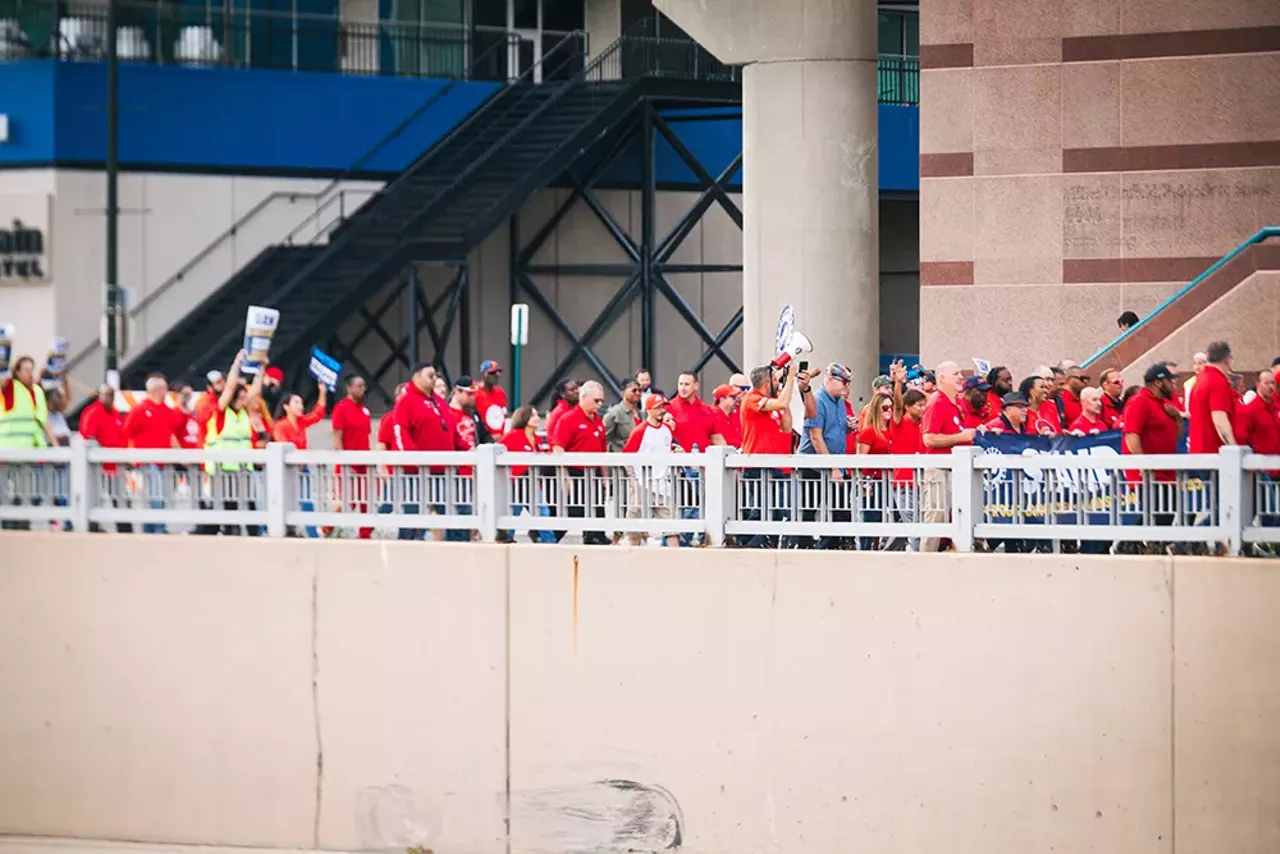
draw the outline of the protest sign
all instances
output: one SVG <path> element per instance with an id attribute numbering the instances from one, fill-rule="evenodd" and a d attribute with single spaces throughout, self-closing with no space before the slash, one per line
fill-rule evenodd
<path id="1" fill-rule="evenodd" d="M 12 346 L 16 333 L 15 327 L 11 324 L 0 323 L 0 380 L 8 379 L 10 374 L 10 364 L 12 357 Z"/>
<path id="2" fill-rule="evenodd" d="M 313 346 L 309 366 L 310 375 L 331 392 L 336 392 L 337 382 L 342 370 L 342 363 L 317 348 Z"/>
<path id="3" fill-rule="evenodd" d="M 244 348 L 248 356 L 241 366 L 242 374 L 256 374 L 267 361 L 271 342 L 278 325 L 280 314 L 276 309 L 249 305 L 246 318 Z"/>

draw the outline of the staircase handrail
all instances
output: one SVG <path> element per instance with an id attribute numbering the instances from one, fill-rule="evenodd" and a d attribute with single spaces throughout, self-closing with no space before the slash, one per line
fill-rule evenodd
<path id="1" fill-rule="evenodd" d="M 1082 367 L 1089 367 L 1150 321 L 1157 315 L 1218 271 L 1252 246 L 1271 238 L 1280 237 L 1280 226 L 1268 226 L 1262 228 L 1233 249 L 1142 318 L 1134 325 L 1123 332 L 1084 361 Z"/>
<path id="2" fill-rule="evenodd" d="M 186 276 L 228 241 L 235 237 L 267 208 L 282 199 L 287 199 L 291 205 L 301 201 L 316 201 L 317 208 L 291 234 L 316 217 L 319 211 L 329 204 L 325 199 L 369 161 L 444 98 L 456 87 L 459 78 L 449 78 L 447 84 L 434 92 L 407 116 L 324 187 L 316 191 L 274 191 L 260 200 L 184 264 L 177 271 L 128 310 L 127 317 L 132 318 L 137 316 L 174 286 L 185 280 Z M 68 360 L 68 371 L 74 368 L 102 346 L 96 338 L 80 350 Z M 513 37 L 509 36 L 505 41 L 496 42 L 472 60 L 465 71 L 467 75 L 499 47 L 509 48 Z M 324 227 L 323 231 L 326 235 L 329 229 Z"/>

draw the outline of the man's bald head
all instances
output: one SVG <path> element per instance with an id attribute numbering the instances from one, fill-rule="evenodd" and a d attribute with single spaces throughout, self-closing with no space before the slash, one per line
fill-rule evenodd
<path id="1" fill-rule="evenodd" d="M 963 376 L 957 363 L 953 361 L 945 361 L 936 366 L 935 373 L 937 386 L 953 398 L 958 394 L 963 382 Z"/>

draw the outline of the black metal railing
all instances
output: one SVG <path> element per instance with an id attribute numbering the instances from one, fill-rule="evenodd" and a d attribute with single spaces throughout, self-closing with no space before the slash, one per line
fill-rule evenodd
<path id="1" fill-rule="evenodd" d="M 920 67 L 919 58 L 915 56 L 897 56 L 881 55 L 878 60 L 877 77 L 879 103 L 901 105 L 918 105 L 920 101 Z"/>
<path id="2" fill-rule="evenodd" d="M 391 21 L 369 22 L 347 21 L 334 17 L 231 8 L 220 5 L 192 6 L 168 0 L 121 0 L 117 44 L 122 61 L 206 66 L 210 65 L 418 77 L 510 81 L 536 65 L 541 81 L 571 79 L 585 68 L 586 51 L 564 45 L 564 33 L 541 33 L 541 44 L 502 29 Z M 0 59 L 51 57 L 69 60 L 102 60 L 106 51 L 107 6 L 90 0 L 0 0 Z M 724 64 L 694 40 L 658 36 L 648 17 L 628 30 L 595 60 L 589 80 L 626 79 L 642 76 L 667 76 L 681 79 L 739 80 L 742 69 Z M 881 55 L 878 64 L 878 96 L 881 103 L 911 105 L 919 104 L 919 57 Z"/>

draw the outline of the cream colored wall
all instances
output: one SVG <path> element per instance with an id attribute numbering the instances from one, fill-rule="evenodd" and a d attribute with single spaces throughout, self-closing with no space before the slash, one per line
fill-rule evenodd
<path id="1" fill-rule="evenodd" d="M 503 851 L 511 852 L 609 850 L 612 829 L 625 822 L 635 850 L 665 850 L 678 820 L 683 851 L 957 851 L 1270 852 L 1280 847 L 1279 691 L 1273 665 L 1280 648 L 1280 576 L 1260 562 L 1218 559 L 870 555 L 686 550 L 655 557 L 648 550 L 222 539 L 215 549 L 182 549 L 166 538 L 7 533 L 0 568 L 0 756 L 0 834 L 336 850 L 398 850 L 424 842 L 436 853 Z M 45 843 L 8 841 L 15 854 L 48 851 Z"/>
<path id="2" fill-rule="evenodd" d="M 147 298 L 249 211 L 273 193 L 304 195 L 275 199 L 147 309 L 130 323 L 130 353 L 138 353 L 271 243 L 280 241 L 317 209 L 314 194 L 329 184 L 327 180 L 133 173 L 123 173 L 119 181 L 119 284 L 131 289 L 135 304 Z M 47 239 L 51 255 L 52 282 L 0 289 L 0 319 L 18 326 L 17 352 L 43 356 L 53 334 L 70 337 L 73 354 L 98 341 L 105 279 L 105 180 L 101 172 L 66 170 L 0 172 L 0 205 L 7 194 L 49 193 L 54 197 Z M 73 379 L 90 387 L 101 380 L 103 365 L 100 349 L 73 372 Z M 380 186 L 374 182 L 349 182 L 354 204 L 365 198 L 363 192 Z"/>

